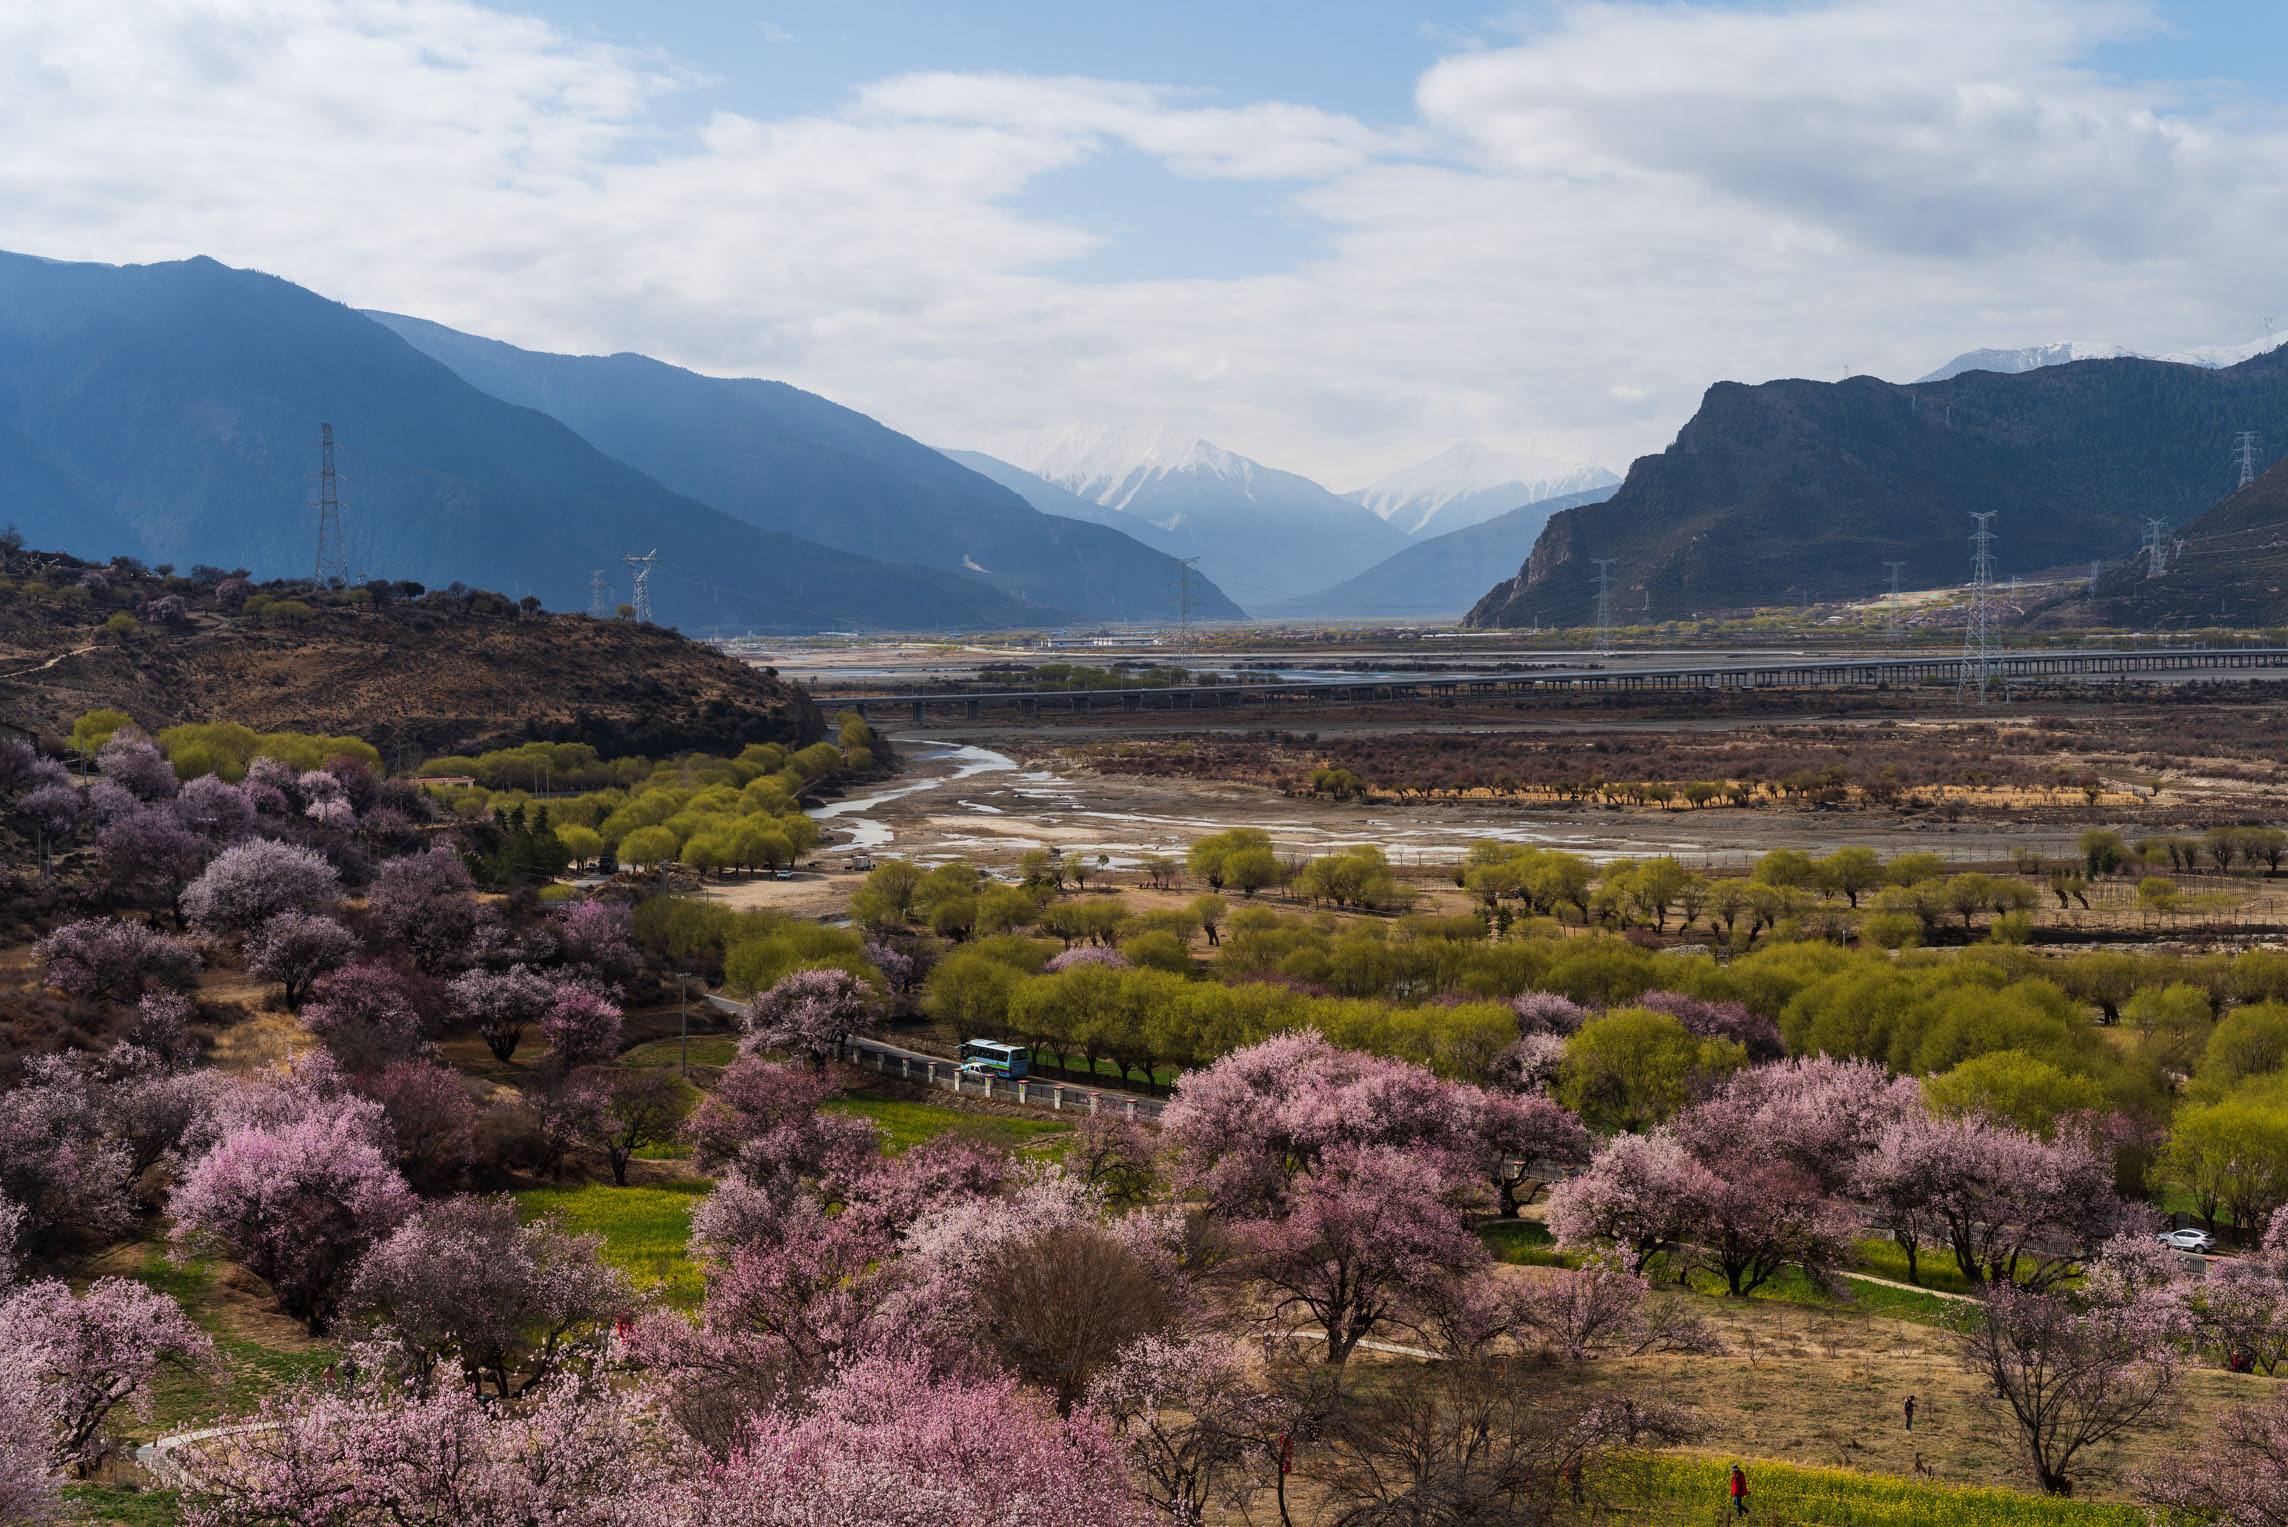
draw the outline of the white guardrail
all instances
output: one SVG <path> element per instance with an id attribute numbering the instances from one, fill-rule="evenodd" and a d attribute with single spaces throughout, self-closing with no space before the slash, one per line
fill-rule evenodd
<path id="1" fill-rule="evenodd" d="M 878 1040 L 845 1040 L 841 1058 L 850 1064 L 971 1097 L 1052 1111 L 1157 1123 L 1165 1107 L 1164 1101 L 1117 1091 L 1041 1079 L 1001 1080 L 989 1076 L 963 1075 L 957 1062 Z M 741 1016 L 747 1012 L 747 1003 L 709 992 L 705 1000 L 719 1011 Z"/>
<path id="2" fill-rule="evenodd" d="M 1161 1100 L 1066 1083 L 1028 1078 L 1005 1081 L 988 1075 L 964 1075 L 956 1062 L 872 1041 L 853 1041 L 846 1042 L 842 1056 L 847 1062 L 886 1075 L 947 1089 L 959 1095 L 1043 1109 L 1158 1123 L 1165 1105 Z"/>

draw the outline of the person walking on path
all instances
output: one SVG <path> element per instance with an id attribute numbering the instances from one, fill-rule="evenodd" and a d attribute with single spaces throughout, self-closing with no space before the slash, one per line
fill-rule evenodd
<path id="1" fill-rule="evenodd" d="M 1913 1433 L 1917 1404 L 1916 1398 L 1911 1392 L 1904 1401 L 1904 1410 L 1905 1430 L 1909 1433 Z"/>
<path id="2" fill-rule="evenodd" d="M 1729 1489 L 1735 1516 L 1744 1517 L 1748 1514 L 1748 1487 L 1743 1468 L 1735 1461 L 1730 1470 Z"/>

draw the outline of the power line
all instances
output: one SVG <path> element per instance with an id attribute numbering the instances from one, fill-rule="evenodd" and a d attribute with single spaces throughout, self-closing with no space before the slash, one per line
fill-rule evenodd
<path id="1" fill-rule="evenodd" d="M 657 548 L 643 555 L 625 554 L 622 560 L 633 570 L 632 617 L 637 623 L 650 624 L 653 619 L 648 587 L 648 582 L 653 566 L 658 560 Z"/>
<path id="2" fill-rule="evenodd" d="M 1975 528 L 1970 539 L 1973 548 L 1972 601 L 1966 626 L 1962 669 L 1957 699 L 1983 705 L 1994 679 L 1994 665 L 1991 653 L 1991 600 L 1994 571 L 1993 547 L 1996 537 L 1991 527 L 1997 512 L 1972 513 Z"/>
<path id="3" fill-rule="evenodd" d="M 590 614 L 593 619 L 600 620 L 607 619 L 610 613 L 608 591 L 604 570 L 596 569 L 591 572 L 591 599 Z"/>
<path id="4" fill-rule="evenodd" d="M 1612 651 L 1610 630 L 1611 624 L 1610 597 L 1611 571 L 1618 560 L 1613 558 L 1593 559 L 1598 582 L 1596 608 L 1594 651 L 1599 654 L 1608 654 Z"/>
<path id="5" fill-rule="evenodd" d="M 335 458 L 335 447 L 331 423 L 321 425 L 321 461 L 316 502 L 317 526 L 314 580 L 322 586 L 330 581 L 346 584 L 348 580 L 348 562 L 342 524 Z"/>

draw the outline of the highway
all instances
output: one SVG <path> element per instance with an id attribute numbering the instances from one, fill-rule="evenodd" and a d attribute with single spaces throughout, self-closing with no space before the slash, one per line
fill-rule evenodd
<path id="1" fill-rule="evenodd" d="M 1918 654 L 1772 660 L 1734 658 L 1702 665 L 1626 667 L 1625 659 L 1492 675 L 1286 680 L 1192 686 L 1079 690 L 953 690 L 896 694 L 818 693 L 818 703 L 871 717 L 906 710 L 916 723 L 936 714 L 977 717 L 990 710 L 1025 714 L 1213 710 L 1253 706 L 1361 704 L 1515 698 L 1554 693 L 1958 686 L 1977 671 L 1973 660 L 1957 655 Z M 1990 685 L 1996 690 L 2058 682 L 2190 677 L 2288 669 L 2288 647 L 2000 650 L 1986 660 Z"/>

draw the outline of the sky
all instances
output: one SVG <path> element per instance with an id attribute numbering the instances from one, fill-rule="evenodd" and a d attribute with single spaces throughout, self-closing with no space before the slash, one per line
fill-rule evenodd
<path id="1" fill-rule="evenodd" d="M 1533 0 L 1517 5 L 1165 0 L 1149 5 L 820 0 L 0 0 L 0 249 L 124 263 L 203 255 L 281 275 L 353 305 L 399 310 L 538 349 L 643 352 L 716 374 L 778 377 L 944 446 L 1078 420 L 1169 425 L 1344 491 L 1464 440 L 1616 468 L 1668 444 L 1711 382 L 1866 372 L 1907 381 L 1965 349 L 2080 339 L 2154 351 L 2255 339 L 2288 313 L 2279 237 L 2288 215 L 2288 7 L 2271 0 Z"/>

